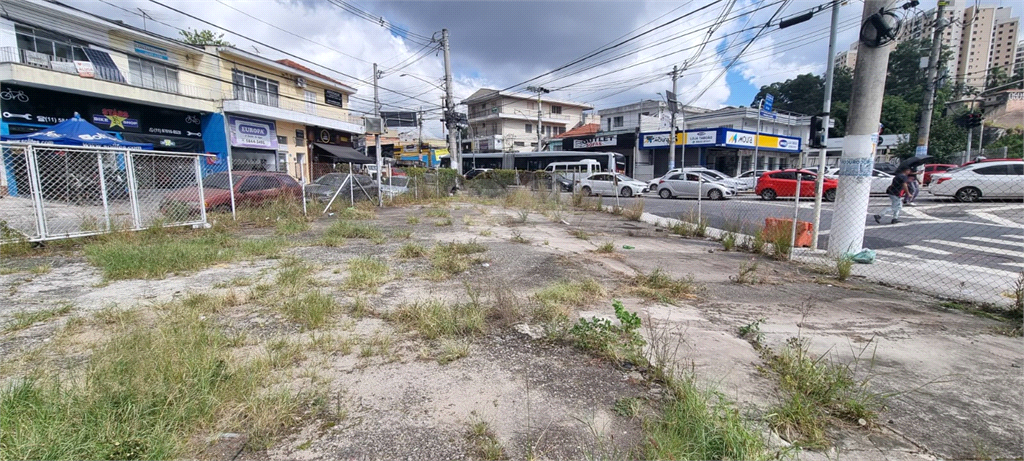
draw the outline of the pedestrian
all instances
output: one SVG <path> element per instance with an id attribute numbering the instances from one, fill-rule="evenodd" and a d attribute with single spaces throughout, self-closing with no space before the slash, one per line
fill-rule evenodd
<path id="1" fill-rule="evenodd" d="M 890 199 L 891 205 L 880 213 L 873 216 L 876 223 L 881 223 L 881 218 L 888 213 L 892 216 L 891 224 L 895 224 L 899 222 L 898 218 L 902 207 L 902 197 L 908 194 L 908 175 L 912 169 L 908 168 L 903 168 L 894 176 L 892 182 L 885 192 Z"/>
<path id="2" fill-rule="evenodd" d="M 908 189 L 907 194 L 903 196 L 903 204 L 907 206 L 916 206 L 913 202 L 915 201 L 921 188 L 920 183 L 917 177 L 917 172 L 914 168 L 908 176 L 908 181 L 907 185 Z"/>

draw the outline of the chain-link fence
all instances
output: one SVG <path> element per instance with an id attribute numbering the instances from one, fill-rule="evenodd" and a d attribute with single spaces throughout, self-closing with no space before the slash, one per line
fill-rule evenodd
<path id="1" fill-rule="evenodd" d="M 0 143 L 2 155 L 0 214 L 0 241 L 26 240 L 37 241 L 82 236 L 117 230 L 137 230 L 156 225 L 192 225 L 206 222 L 199 154 L 14 143 Z"/>
<path id="2" fill-rule="evenodd" d="M 1024 294 L 1021 280 L 1024 258 L 1024 163 L 1019 159 L 991 159 L 963 166 L 939 164 L 921 165 L 904 180 L 895 175 L 872 169 L 870 163 L 857 174 L 841 174 L 837 171 L 827 171 L 823 181 L 823 199 L 819 213 L 815 213 L 815 171 L 770 170 L 748 184 L 696 175 L 679 174 L 654 181 L 646 195 L 645 211 L 658 216 L 677 219 L 704 234 L 785 259 L 789 258 L 812 264 L 831 274 L 861 276 L 870 280 L 956 300 L 1003 306 L 1018 306 Z M 604 197 L 605 205 L 614 205 L 615 197 Z M 625 206 L 638 199 L 618 199 Z"/>

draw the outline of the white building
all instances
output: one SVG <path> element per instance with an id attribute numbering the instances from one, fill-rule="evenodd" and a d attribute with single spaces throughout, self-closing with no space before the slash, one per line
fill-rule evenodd
<path id="1" fill-rule="evenodd" d="M 987 77 L 991 69 L 998 67 L 1003 69 L 1007 75 L 1012 75 L 1018 38 L 1019 18 L 1014 16 L 1010 7 L 980 7 L 970 6 L 963 11 L 963 26 L 956 72 L 956 81 L 975 88 L 984 89 Z"/>
<path id="2" fill-rule="evenodd" d="M 521 152 L 543 150 L 548 140 L 586 122 L 584 112 L 594 108 L 588 104 L 558 100 L 542 96 L 540 102 L 540 127 L 538 127 L 538 100 L 536 95 L 507 93 L 492 89 L 481 89 L 460 103 L 468 106 L 469 140 L 473 152 L 488 152 L 511 151 Z M 542 145 L 538 147 L 538 132 Z"/>

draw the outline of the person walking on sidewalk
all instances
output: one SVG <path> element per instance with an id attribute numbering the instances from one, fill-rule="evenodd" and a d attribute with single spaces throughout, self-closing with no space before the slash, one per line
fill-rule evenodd
<path id="1" fill-rule="evenodd" d="M 873 216 L 876 223 L 880 223 L 883 216 L 890 213 L 892 217 L 890 224 L 895 224 L 899 222 L 898 218 L 902 207 L 902 197 L 908 193 L 908 175 L 911 170 L 910 168 L 905 168 L 897 172 L 893 178 L 892 182 L 885 192 L 890 200 L 891 205 L 880 213 Z"/>
<path id="2" fill-rule="evenodd" d="M 907 194 L 903 196 L 903 204 L 906 206 L 915 206 L 914 202 L 920 191 L 920 182 L 918 181 L 916 169 L 912 169 L 908 177 L 907 188 Z"/>

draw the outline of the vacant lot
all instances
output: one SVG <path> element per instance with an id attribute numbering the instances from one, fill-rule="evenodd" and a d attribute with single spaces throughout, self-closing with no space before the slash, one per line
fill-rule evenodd
<path id="1" fill-rule="evenodd" d="M 1018 458 L 1024 449 L 1024 354 L 1019 319 L 832 275 L 832 269 L 801 266 L 736 249 L 758 242 L 735 242 L 734 252 L 700 236 L 699 225 L 666 228 L 519 193 L 496 201 L 454 198 L 378 210 L 349 210 L 308 222 L 291 215 L 262 215 L 247 224 L 120 235 L 46 249 L 5 248 L 0 268 L 1 357 L 0 458 L 429 459 L 731 458 L 867 459 Z"/>

